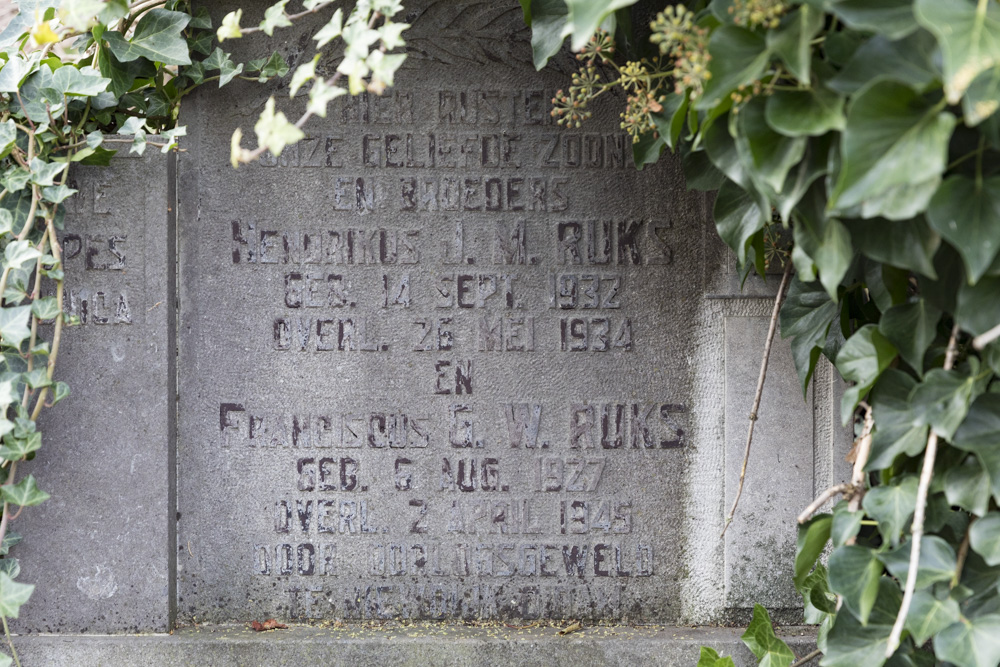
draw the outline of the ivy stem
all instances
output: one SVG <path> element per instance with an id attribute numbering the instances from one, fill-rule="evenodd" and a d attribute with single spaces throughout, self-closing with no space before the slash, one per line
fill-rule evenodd
<path id="1" fill-rule="evenodd" d="M 47 367 L 47 378 L 50 382 L 53 378 L 60 345 L 63 325 L 63 310 L 64 280 L 56 280 L 56 292 L 55 296 L 58 310 L 54 320 L 54 329 Z M 52 217 L 46 220 L 49 235 L 51 252 L 56 261 L 57 266 L 61 266 L 61 249 L 56 236 Z M 45 404 L 49 386 L 44 386 L 40 393 L 31 414 L 31 420 L 36 420 Z"/>
<path id="2" fill-rule="evenodd" d="M 842 483 L 833 486 L 827 489 L 818 496 L 797 518 L 797 522 L 801 524 L 805 523 L 810 517 L 814 513 L 830 499 L 836 495 L 849 492 L 852 487 L 850 484 Z"/>
<path id="3" fill-rule="evenodd" d="M 36 315 L 32 312 L 30 334 L 28 350 L 27 371 L 29 374 L 33 369 L 34 355 L 32 351 L 36 345 L 39 320 Z M 36 301 L 40 295 L 42 261 L 40 257 L 36 262 L 35 278 L 31 296 L 32 302 Z M 30 388 L 26 383 L 22 399 L 22 408 L 27 409 L 31 393 Z M 48 229 L 46 229 L 38 245 L 38 249 L 44 256 L 45 244 L 49 235 Z"/>
<path id="4" fill-rule="evenodd" d="M 924 522 L 927 499 L 932 478 L 938 443 L 938 434 L 932 429 L 927 441 L 919 483 L 913 522 L 911 528 L 911 552 L 903 598 L 900 608 L 888 640 L 885 656 L 888 658 L 892 656 L 899 646 L 904 624 L 914 595 L 920 556 L 921 542 L 924 530 Z M 960 328 L 956 323 L 952 329 L 943 366 L 944 371 L 951 370 L 957 355 L 957 338 Z"/>
<path id="5" fill-rule="evenodd" d="M 2 620 L 3 627 L 5 636 L 11 649 L 13 659 L 16 667 L 21 667 L 21 664 L 9 631 L 6 616 L 0 614 L 0 620 Z"/>
<path id="6" fill-rule="evenodd" d="M 750 454 L 754 428 L 765 382 L 771 347 L 777 326 L 779 312 L 784 298 L 785 289 L 789 281 L 793 264 L 789 259 L 786 264 L 780 285 L 775 299 L 764 349 L 754 402 L 749 417 L 749 425 L 745 449 L 736 496 L 725 522 L 720 538 L 724 537 L 726 531 L 732 522 L 744 487 L 745 476 Z"/>
<path id="7" fill-rule="evenodd" d="M 981 350 L 998 338 L 1000 338 L 1000 323 L 986 332 L 974 338 L 971 345 L 977 350 Z"/>
<path id="8" fill-rule="evenodd" d="M 972 526 L 977 517 L 973 517 L 968 526 L 961 543 L 957 554 L 956 565 L 956 570 L 950 583 L 950 588 L 953 589 L 960 583 L 962 572 L 968 553 L 970 547 L 971 531 Z"/>
<path id="9" fill-rule="evenodd" d="M 855 457 L 851 483 L 853 490 L 849 503 L 849 511 L 854 512 L 859 510 L 865 493 L 865 467 L 869 457 L 873 438 L 872 433 L 874 426 L 874 417 L 872 407 L 866 403 L 862 403 L 865 410 L 864 424 L 861 436 L 857 442 L 857 449 L 855 453 Z"/>
<path id="10" fill-rule="evenodd" d="M 804 656 L 800 659 L 791 664 L 789 667 L 801 667 L 820 655 L 823 653 L 818 649 L 817 649 Z"/>

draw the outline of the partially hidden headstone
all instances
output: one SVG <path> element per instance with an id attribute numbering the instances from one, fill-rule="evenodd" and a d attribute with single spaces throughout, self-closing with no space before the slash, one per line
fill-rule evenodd
<path id="1" fill-rule="evenodd" d="M 758 601 L 791 608 L 799 605 L 788 585 L 794 551 L 794 516 L 832 472 L 829 451 L 835 437 L 830 373 L 819 371 L 820 388 L 803 401 L 787 349 L 776 351 L 762 412 L 774 425 L 759 428 L 757 478 L 744 496 L 746 511 L 725 542 L 718 539 L 742 461 L 742 446 L 776 280 L 745 297 L 711 226 L 705 197 L 687 190 L 677 162 L 670 158 L 636 172 L 630 139 L 618 126 L 622 97 L 595 102 L 595 117 L 580 129 L 557 126 L 548 112 L 554 92 L 569 85 L 570 59 L 535 73 L 518 4 L 450 1 L 406 3 L 408 63 L 386 94 L 339 98 L 325 119 L 311 119 L 304 142 L 235 171 L 228 164 L 231 133 L 240 126 L 247 135 L 271 91 L 246 81 L 193 95 L 182 120 L 189 126 L 188 151 L 179 157 L 179 416 L 177 450 L 177 610 L 180 621 L 222 622 L 274 617 L 293 619 L 446 619 L 577 618 L 602 621 L 709 622 Z M 274 46 L 296 65 L 309 27 L 296 26 L 274 40 L 239 43 L 238 57 L 258 57 Z M 305 107 L 301 96 L 278 104 L 294 119 Z"/>
<path id="2" fill-rule="evenodd" d="M 69 184 L 79 192 L 66 202 L 65 231 L 58 234 L 66 277 L 64 308 L 79 324 L 63 329 L 55 378 L 71 385 L 71 395 L 42 414 L 43 446 L 36 459 L 20 469 L 32 473 L 51 498 L 37 507 L 28 507 L 10 527 L 25 537 L 11 552 L 22 564 L 18 581 L 35 584 L 35 591 L 12 625 L 15 632 L 96 633 L 166 631 L 171 624 L 173 433 L 176 406 L 174 398 L 174 278 L 171 169 L 168 158 L 151 150 L 144 156 L 128 155 L 127 145 L 106 167 L 73 167 Z M 42 327 L 44 336 L 51 340 L 52 327 Z"/>

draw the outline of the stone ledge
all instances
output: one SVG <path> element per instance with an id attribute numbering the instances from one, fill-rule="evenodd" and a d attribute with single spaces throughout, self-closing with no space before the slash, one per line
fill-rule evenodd
<path id="1" fill-rule="evenodd" d="M 702 645 L 712 646 L 723 655 L 732 655 L 738 667 L 758 664 L 739 639 L 743 629 L 659 626 L 594 626 L 560 637 L 555 627 L 517 629 L 503 624 L 473 625 L 422 623 L 376 627 L 349 624 L 338 627 L 293 626 L 285 630 L 257 633 L 243 626 L 204 626 L 180 629 L 171 635 L 25 635 L 14 639 L 24 665 L 91 667 L 164 667 L 181 666 L 216 667 L 302 665 L 346 666 L 405 665 L 466 666 L 493 665 L 594 667 L 601 665 L 652 665 L 694 667 Z M 815 649 L 815 629 L 806 627 L 786 627 L 780 635 L 800 657 Z"/>

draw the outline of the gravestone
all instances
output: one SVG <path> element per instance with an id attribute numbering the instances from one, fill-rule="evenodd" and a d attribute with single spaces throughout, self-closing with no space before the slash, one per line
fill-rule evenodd
<path id="1" fill-rule="evenodd" d="M 723 544 L 717 538 L 735 483 L 774 285 L 757 288 L 763 299 L 744 297 L 711 228 L 703 195 L 687 191 L 676 160 L 636 172 L 629 137 L 618 128 L 619 97 L 595 103 L 595 117 L 580 129 L 563 129 L 549 115 L 550 99 L 569 82 L 567 58 L 542 73 L 533 71 L 519 6 L 481 2 L 409 2 L 408 63 L 386 94 L 340 98 L 300 144 L 234 172 L 227 164 L 232 130 L 250 127 L 272 90 L 244 82 L 196 96 L 186 110 L 190 150 L 180 158 L 180 281 L 177 598 L 179 619 L 219 623 L 272 616 L 295 619 L 438 619 L 581 618 L 593 621 L 705 621 L 758 601 L 792 609 L 799 604 L 790 584 L 795 512 L 813 497 L 815 474 L 833 437 L 830 391 L 804 405 L 787 349 L 776 352 L 767 397 L 779 421 L 758 436 L 758 467 L 795 470 L 794 481 L 751 480 L 740 521 Z M 307 25 L 272 41 L 240 42 L 238 55 L 249 59 L 277 47 L 294 66 Z M 304 107 L 301 99 L 278 101 L 291 119 Z"/>
<path id="2" fill-rule="evenodd" d="M 486 621 L 582 619 L 587 625 L 657 623 L 657 629 L 600 632 L 546 649 L 556 662 L 623 664 L 655 653 L 663 664 L 689 664 L 700 642 L 733 649 L 739 634 L 678 634 L 675 625 L 741 621 L 756 601 L 791 623 L 801 619 L 801 603 L 791 586 L 795 514 L 838 476 L 833 456 L 845 439 L 834 410 L 838 388 L 824 361 L 803 401 L 786 343 L 775 342 L 741 509 L 724 539 L 718 538 L 737 487 L 747 422 L 778 278 L 742 280 L 711 222 L 711 198 L 686 189 L 678 161 L 669 156 L 637 172 L 617 115 L 625 100 L 612 94 L 594 104 L 595 117 L 578 130 L 555 125 L 549 102 L 576 64 L 565 53 L 541 74 L 531 67 L 529 36 L 516 3 L 416 0 L 406 6 L 408 61 L 386 94 L 341 98 L 308 124 L 304 142 L 234 171 L 229 164 L 230 136 L 237 127 L 249 132 L 270 94 L 292 119 L 305 107 L 278 86 L 236 80 L 220 91 L 207 86 L 188 97 L 181 121 L 189 127 L 175 173 L 162 155 L 116 159 L 110 169 L 77 171 L 80 193 L 67 217 L 67 306 L 88 323 L 67 332 L 60 373 L 75 393 L 46 417 L 46 446 L 32 466 L 53 500 L 27 511 L 14 527 L 25 533 L 22 580 L 39 586 L 14 628 L 59 635 L 23 637 L 21 649 L 39 664 L 145 664 L 175 660 L 230 664 L 311 659 L 327 642 L 342 642 L 344 665 L 422 655 L 427 662 L 525 660 L 536 654 L 543 634 L 469 629 L 452 645 L 453 626 L 432 626 L 400 648 L 352 621 Z M 267 41 L 262 35 L 233 42 L 234 58 L 242 62 L 280 50 L 293 66 L 311 56 L 307 40 L 316 26 L 305 21 Z M 347 621 L 352 635 L 324 634 L 330 624 L 260 638 L 226 629 L 273 617 L 285 621 Z M 81 637 L 76 634 L 174 630 L 176 637 Z M 246 9 L 243 25 L 256 25 L 268 3 Z M 217 23 L 235 2 L 210 7 Z"/>
<path id="3" fill-rule="evenodd" d="M 38 506 L 29 508 L 10 526 L 26 539 L 11 552 L 23 565 L 19 580 L 37 587 L 11 628 L 18 632 L 87 633 L 165 631 L 170 626 L 172 525 L 171 514 L 174 340 L 174 291 L 171 159 L 150 150 L 144 157 L 130 156 L 121 150 L 108 167 L 74 167 L 69 184 L 79 192 L 66 203 L 65 232 L 59 234 L 66 275 L 65 308 L 80 324 L 64 328 L 55 378 L 71 385 L 71 395 L 42 414 L 43 448 L 35 460 L 22 466 L 52 498 Z M 51 327 L 43 327 L 43 335 L 51 341 Z"/>

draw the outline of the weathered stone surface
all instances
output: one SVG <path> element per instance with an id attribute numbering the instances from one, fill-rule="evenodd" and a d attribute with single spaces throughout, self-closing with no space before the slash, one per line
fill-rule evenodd
<path id="1" fill-rule="evenodd" d="M 180 157 L 180 281 L 177 596 L 179 619 L 218 622 L 274 617 L 296 620 L 578 618 L 608 621 L 708 622 L 758 601 L 791 608 L 798 604 L 788 590 L 774 588 L 791 565 L 789 512 L 809 498 L 817 465 L 829 461 L 829 423 L 830 390 L 816 409 L 802 401 L 785 344 L 778 342 L 763 409 L 775 420 L 757 437 L 766 473 L 790 445 L 792 465 L 776 497 L 767 477 L 746 490 L 740 524 L 725 544 L 717 538 L 733 492 L 734 451 L 750 407 L 773 285 L 754 285 L 747 297 L 711 229 L 704 197 L 688 192 L 671 158 L 637 173 L 631 166 L 629 140 L 616 128 L 621 99 L 595 106 L 595 118 L 578 131 L 553 125 L 548 100 L 568 82 L 567 68 L 533 72 L 519 7 L 482 2 L 426 2 L 408 3 L 410 60 L 387 95 L 340 99 L 327 118 L 310 120 L 305 143 L 234 172 L 228 164 L 230 134 L 239 126 L 248 132 L 270 91 L 244 82 L 192 96 L 186 111 L 190 150 Z M 244 39 L 237 56 L 246 60 L 278 47 L 295 66 L 305 27 L 286 30 L 270 44 Z M 774 559 L 747 559 L 763 528 L 778 551 Z M 303 109 L 301 101 L 278 100 L 292 119 Z"/>
<path id="2" fill-rule="evenodd" d="M 500 624 L 483 627 L 419 623 L 407 626 L 395 624 L 379 629 L 353 627 L 331 628 L 296 628 L 257 634 L 243 627 L 183 629 L 170 636 L 108 637 L 74 637 L 42 636 L 20 638 L 18 647 L 24 663 L 53 667 L 146 667 L 150 665 L 211 665 L 215 667 L 233 667 L 251 665 L 323 665 L 353 667 L 391 665 L 432 665 L 446 667 L 472 667 L 480 665 L 513 665 L 536 666 L 569 665 L 588 667 L 651 665 L 666 667 L 689 667 L 697 662 L 701 645 L 711 646 L 724 655 L 731 655 L 738 667 L 756 666 L 758 661 L 739 640 L 740 630 L 719 628 L 623 627 L 617 626 L 589 628 L 567 636 L 558 636 L 554 628 L 511 629 Z M 784 628 L 781 636 L 799 657 L 815 649 L 815 632 L 810 628 Z"/>
<path id="3" fill-rule="evenodd" d="M 52 499 L 26 510 L 11 526 L 26 537 L 12 552 L 22 563 L 21 581 L 36 584 L 35 592 L 11 627 L 18 632 L 111 632 L 162 631 L 168 628 L 172 578 L 170 570 L 173 400 L 173 234 L 167 157 L 151 151 L 144 157 L 115 157 L 108 168 L 80 167 L 70 176 L 80 193 L 67 202 L 66 232 L 60 235 L 67 278 L 66 309 L 80 319 L 80 325 L 64 329 L 56 378 L 70 383 L 71 395 L 43 415 L 43 447 L 36 460 L 21 468 L 34 474 Z"/>

